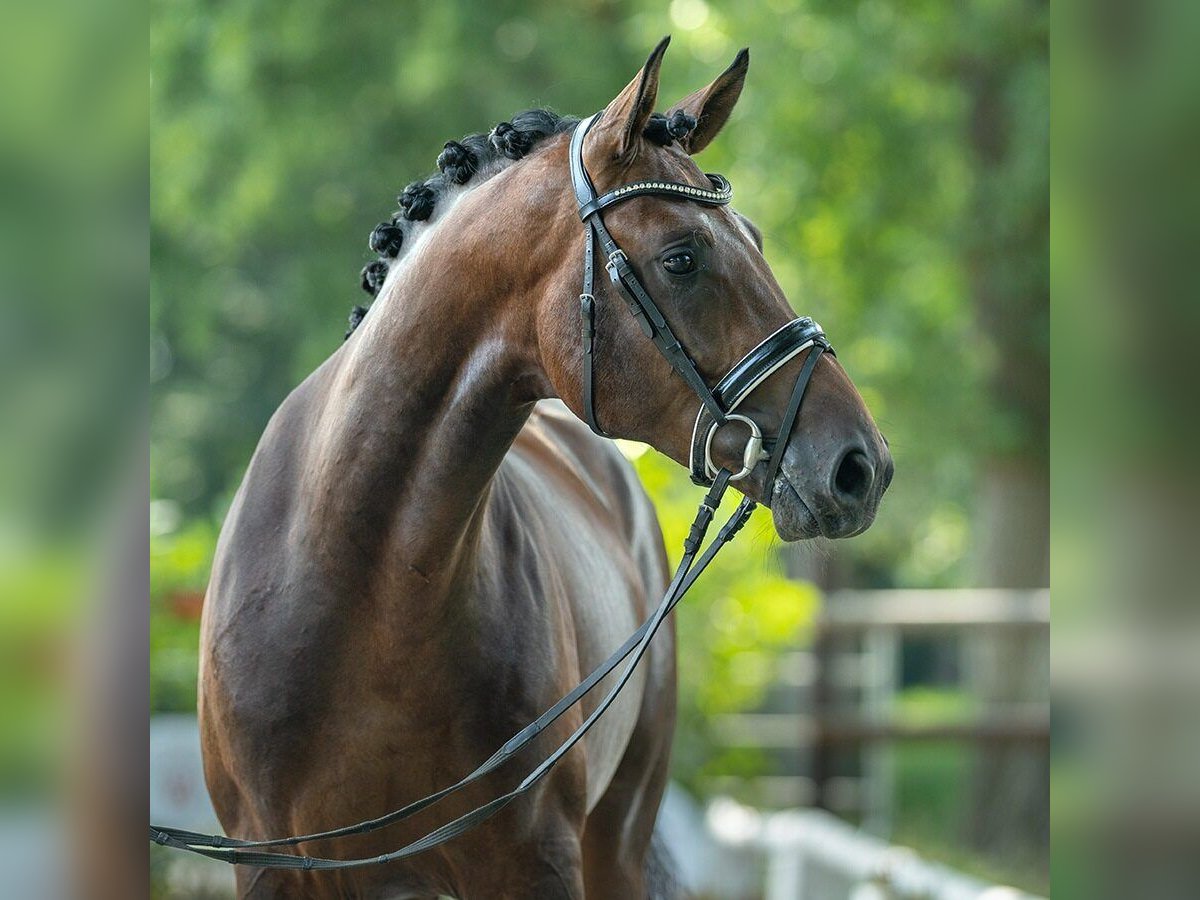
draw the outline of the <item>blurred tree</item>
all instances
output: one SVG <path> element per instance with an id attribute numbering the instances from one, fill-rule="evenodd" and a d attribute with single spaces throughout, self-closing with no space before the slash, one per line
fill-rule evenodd
<path id="1" fill-rule="evenodd" d="M 1049 585 L 1049 140 L 1048 3 L 1041 0 L 1005 5 L 981 3 L 973 27 L 965 30 L 950 61 L 969 98 L 967 133 L 974 178 L 970 214 L 974 225 L 965 242 L 967 269 L 978 321 L 992 343 L 987 385 L 996 428 L 980 459 L 974 575 L 977 584 L 992 587 L 1034 588 Z M 1008 746 L 982 749 L 976 761 L 971 836 L 975 846 L 1000 853 L 1044 859 L 1049 836 L 1049 756 L 1034 748 Z M 972 650 L 974 690 L 979 697 L 995 703 L 1018 703 L 1048 690 L 1048 648 L 1042 640 L 1020 633 L 988 641 L 977 635 Z"/>

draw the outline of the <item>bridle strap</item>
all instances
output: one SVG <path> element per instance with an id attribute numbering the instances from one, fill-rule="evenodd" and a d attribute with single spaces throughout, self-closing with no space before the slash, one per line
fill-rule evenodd
<path id="1" fill-rule="evenodd" d="M 626 302 L 646 334 L 678 374 L 682 376 L 714 418 L 724 422 L 725 411 L 713 396 L 711 390 L 693 361 L 674 334 L 660 311 L 638 280 L 624 253 L 615 243 L 599 219 L 593 221 L 592 226 L 608 256 L 606 267 L 611 281 Z"/>
<path id="2" fill-rule="evenodd" d="M 595 239 L 590 227 L 585 230 L 584 281 L 583 290 L 580 295 L 581 330 L 584 359 L 583 372 L 583 402 L 586 421 L 593 432 L 604 437 L 612 437 L 600 428 L 596 417 L 594 397 L 594 342 L 596 330 L 595 324 L 594 267 L 594 251 Z"/>
<path id="3" fill-rule="evenodd" d="M 828 347 L 815 343 L 811 348 L 793 387 L 768 464 L 764 482 L 767 492 L 771 491 L 776 477 L 780 469 L 788 438 L 797 419 L 808 384 L 819 360 Z"/>
<path id="4" fill-rule="evenodd" d="M 713 389 L 713 394 L 725 410 L 727 418 L 735 412 L 749 395 L 769 377 L 805 350 L 813 348 L 798 378 L 792 394 L 798 415 L 799 404 L 820 355 L 825 352 L 836 355 L 819 324 L 809 317 L 801 317 L 786 324 L 747 353 Z M 722 423 L 715 420 L 703 406 L 698 412 L 692 435 L 690 458 L 691 480 L 702 487 L 708 485 L 716 468 L 709 457 L 713 433 Z M 794 422 L 785 415 L 779 436 L 773 443 L 764 443 L 764 450 L 769 452 L 773 447 L 786 441 Z M 777 466 L 769 472 L 765 483 L 768 490 L 778 471 Z"/>
<path id="5" fill-rule="evenodd" d="M 597 239 L 593 229 L 589 224 L 585 229 L 583 288 L 580 295 L 581 330 L 583 353 L 583 404 L 586 421 L 592 431 L 601 437 L 613 437 L 599 426 L 595 406 L 594 374 L 595 306 L 594 283 L 594 249 Z M 582 144 L 585 122 L 580 122 L 572 136 L 569 157 L 569 166 L 573 189 L 577 198 L 584 195 L 595 196 L 594 186 L 582 162 Z M 585 121 L 589 126 L 594 117 Z"/>
<path id="6" fill-rule="evenodd" d="M 583 141 L 602 113 L 597 113 L 581 121 L 572 135 L 569 152 L 571 178 L 585 232 L 586 243 L 584 263 L 583 290 L 580 296 L 583 343 L 583 406 L 588 425 L 597 434 L 610 437 L 600 426 L 596 417 L 594 394 L 594 362 L 595 310 L 593 245 L 598 242 L 606 258 L 606 269 L 614 286 L 631 311 L 645 336 L 649 337 L 675 371 L 682 376 L 716 421 L 724 422 L 725 414 L 694 362 L 671 330 L 660 310 L 641 284 L 627 258 L 606 227 L 598 211 L 622 200 L 650 194 L 690 199 L 709 205 L 722 205 L 729 202 L 732 193 L 727 181 L 720 176 L 708 176 L 717 190 L 709 190 L 668 182 L 641 182 L 615 189 L 600 197 L 583 163 Z"/>

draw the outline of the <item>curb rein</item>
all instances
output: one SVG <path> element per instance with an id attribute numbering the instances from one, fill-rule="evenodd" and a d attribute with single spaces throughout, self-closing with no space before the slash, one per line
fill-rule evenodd
<path id="1" fill-rule="evenodd" d="M 599 427 L 595 411 L 593 366 L 595 329 L 594 248 L 597 242 L 604 251 L 609 278 L 646 335 L 697 394 L 701 404 L 693 430 L 690 465 L 692 481 L 708 489 L 684 542 L 684 553 L 660 603 L 645 623 L 575 688 L 510 739 L 475 770 L 456 783 L 381 817 L 321 832 L 276 839 L 249 841 L 150 824 L 149 837 L 155 843 L 234 864 L 265 868 L 316 870 L 348 869 L 397 861 L 429 850 L 481 824 L 537 784 L 562 757 L 577 744 L 615 700 L 642 659 L 658 628 L 725 544 L 744 526 L 757 503 L 745 496 L 702 555 L 698 552 L 728 485 L 749 475 L 760 461 L 767 460 L 766 484 L 768 491 L 778 473 L 786 443 L 817 361 L 824 352 L 834 352 L 819 325 L 807 317 L 794 319 L 753 348 L 711 389 L 676 337 L 603 222 L 600 211 L 632 197 L 651 195 L 683 199 L 713 207 L 728 205 L 733 194 L 727 179 L 710 173 L 711 190 L 675 182 L 649 181 L 627 184 L 599 196 L 583 162 L 583 140 L 603 113 L 597 113 L 577 124 L 570 143 L 570 173 L 585 230 L 584 279 L 580 298 L 583 350 L 583 404 L 588 425 L 598 436 L 611 437 Z M 301 843 L 369 833 L 404 820 L 486 776 L 512 758 L 587 694 L 625 659 L 631 657 L 613 686 L 583 723 L 513 789 L 394 851 L 359 859 L 333 859 L 260 851 L 264 847 L 295 847 Z M 775 371 L 810 347 L 774 440 L 766 443 L 760 426 L 750 417 L 734 412 L 744 399 Z M 716 466 L 710 454 L 715 431 L 733 421 L 749 427 L 741 469 L 737 474 Z"/>

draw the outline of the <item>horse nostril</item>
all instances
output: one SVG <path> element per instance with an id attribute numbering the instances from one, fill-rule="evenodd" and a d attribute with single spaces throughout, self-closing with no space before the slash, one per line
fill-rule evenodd
<path id="1" fill-rule="evenodd" d="M 859 450 L 851 450 L 844 455 L 835 472 L 833 485 L 836 494 L 850 501 L 863 502 L 870 490 L 874 475 L 871 465 L 865 454 Z"/>

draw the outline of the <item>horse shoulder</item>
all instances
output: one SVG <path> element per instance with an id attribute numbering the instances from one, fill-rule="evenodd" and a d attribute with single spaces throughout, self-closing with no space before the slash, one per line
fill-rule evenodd
<path id="1" fill-rule="evenodd" d="M 550 593 L 559 608 L 553 611 L 565 621 L 574 657 L 558 682 L 567 689 L 601 662 L 640 624 L 660 598 L 667 579 L 665 551 L 655 511 L 633 468 L 612 443 L 594 435 L 559 403 L 542 401 L 536 409 L 499 472 L 501 502 L 526 531 L 533 529 L 541 541 L 534 551 L 543 566 L 553 566 L 561 589 Z M 587 737 L 589 809 L 598 801 L 628 749 L 635 730 L 655 727 L 646 721 L 674 689 L 674 649 L 672 629 L 665 627 L 629 684 Z M 584 700 L 584 713 L 590 712 L 616 680 L 614 673 Z"/>

